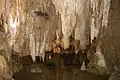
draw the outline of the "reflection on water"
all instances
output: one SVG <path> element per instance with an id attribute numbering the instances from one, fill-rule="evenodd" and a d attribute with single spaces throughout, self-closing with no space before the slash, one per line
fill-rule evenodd
<path id="1" fill-rule="evenodd" d="M 103 75 L 97 75 L 90 73 L 86 71 L 82 71 L 78 68 L 72 67 L 64 68 L 60 68 L 60 70 L 58 70 L 54 68 L 47 68 L 49 67 L 45 65 L 43 66 L 40 68 L 40 67 L 36 69 L 37 70 L 35 74 L 35 69 L 34 68 L 34 72 L 30 72 L 30 70 L 24 69 L 19 72 L 15 74 L 14 74 L 13 78 L 14 76 L 15 80 L 107 80 L 107 76 Z M 39 71 L 40 69 L 40 73 Z M 33 70 L 33 67 L 32 68 Z M 57 72 L 58 71 L 60 72 Z"/>

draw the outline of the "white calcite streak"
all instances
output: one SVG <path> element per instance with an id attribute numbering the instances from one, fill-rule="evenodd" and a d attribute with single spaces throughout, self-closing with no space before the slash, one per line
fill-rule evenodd
<path id="1" fill-rule="evenodd" d="M 44 62 L 45 56 L 46 43 L 46 37 L 45 34 L 40 48 L 40 57 L 41 57 L 43 62 Z"/>
<path id="2" fill-rule="evenodd" d="M 80 48 L 84 49 L 87 43 L 86 40 L 85 32 L 86 33 L 85 29 L 89 26 L 86 26 L 87 24 L 86 20 L 88 19 L 88 13 L 90 13 L 89 6 L 92 10 L 92 13 L 90 18 L 90 28 L 91 44 L 94 37 L 97 37 L 99 32 L 100 27 L 102 27 L 103 25 L 107 26 L 108 20 L 109 9 L 111 0 L 89 0 L 91 1 L 87 0 L 52 0 L 54 5 L 55 5 L 56 11 L 60 13 L 61 15 L 62 25 L 62 29 L 63 37 L 64 47 L 65 49 L 69 47 L 69 38 L 71 35 L 73 30 L 75 29 L 75 34 L 74 38 L 77 40 L 80 40 Z M 100 21 L 103 16 L 103 19 L 101 24 Z M 102 23 L 102 26 L 101 25 Z"/>
<path id="3" fill-rule="evenodd" d="M 17 27 L 19 27 L 19 20 L 17 16 L 14 20 L 11 14 L 10 16 L 9 25 L 11 26 L 9 27 L 10 33 L 10 37 L 11 35 L 10 39 L 10 43 L 11 47 L 15 42 L 15 38 L 17 33 Z"/>
<path id="4" fill-rule="evenodd" d="M 63 37 L 64 47 L 65 49 L 69 47 L 69 38 L 71 35 L 74 29 L 75 29 L 75 39 L 77 40 L 81 40 L 81 44 L 82 43 L 85 41 L 82 42 L 82 40 L 85 40 L 82 38 L 86 38 L 84 37 L 85 35 L 85 27 L 86 29 L 85 18 L 86 14 L 83 12 L 85 12 L 84 10 L 86 6 L 85 4 L 86 0 L 63 0 L 65 1 L 57 0 L 53 0 L 53 2 L 56 8 L 56 12 L 57 10 L 61 15 L 62 25 L 62 29 Z M 79 19 L 76 18 L 79 16 Z M 83 43 L 82 45 L 84 46 Z M 76 29 L 75 27 L 76 25 Z"/>
<path id="5" fill-rule="evenodd" d="M 35 56 L 36 56 L 36 52 L 35 49 L 36 51 L 35 46 L 35 40 L 34 36 L 36 36 L 34 34 L 30 34 L 30 54 L 33 60 L 34 63 L 36 59 Z"/>
<path id="6" fill-rule="evenodd" d="M 65 49 L 69 47 L 69 37 L 71 36 L 72 32 L 75 27 L 76 19 L 76 14 L 75 16 L 76 12 L 75 14 L 76 10 L 75 11 L 76 7 L 76 0 L 53 0 L 53 4 L 55 5 L 56 9 L 61 15 L 62 25 L 62 29 L 63 37 L 64 47 Z"/>
<path id="7" fill-rule="evenodd" d="M 92 15 L 90 24 L 91 32 L 91 42 L 92 44 L 92 39 L 93 41 L 94 37 L 97 37 L 99 32 L 99 30 L 100 28 L 105 26 L 106 28 L 108 24 L 108 23 L 109 7 L 110 9 L 111 0 L 91 0 L 91 7 L 93 12 Z M 101 18 L 103 18 L 101 22 L 100 23 Z M 99 5 L 100 3 L 100 7 Z M 102 27 L 101 25 L 102 23 Z"/>
<path id="8" fill-rule="evenodd" d="M 104 4 L 103 15 L 102 26 L 105 26 L 107 29 L 108 21 L 109 9 L 110 8 L 111 0 L 104 0 Z"/>
<path id="9" fill-rule="evenodd" d="M 9 21 L 9 27 L 10 37 L 9 41 L 10 39 L 10 46 L 13 46 L 15 42 L 16 39 L 15 39 L 17 36 L 17 32 L 20 32 L 18 30 L 20 29 L 18 29 L 20 25 L 20 20 L 19 9 L 18 0 L 16 2 L 16 7 L 15 14 L 13 16 L 12 12 L 14 12 L 14 9 L 10 8 Z"/>
<path id="10" fill-rule="evenodd" d="M 91 18 L 91 29 L 90 27 L 91 31 L 91 42 L 92 44 L 92 40 L 94 39 L 95 36 L 96 38 L 99 32 L 99 27 L 98 29 L 95 25 L 95 19 L 93 18 Z"/>

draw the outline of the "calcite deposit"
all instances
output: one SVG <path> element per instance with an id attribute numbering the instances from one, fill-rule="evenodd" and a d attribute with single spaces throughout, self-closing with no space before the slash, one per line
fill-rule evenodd
<path id="1" fill-rule="evenodd" d="M 76 55 L 79 51 L 83 51 L 89 46 L 94 43 L 95 39 L 99 40 L 95 43 L 98 44 L 95 49 L 96 51 L 98 46 L 100 49 L 100 44 L 101 30 L 103 30 L 103 28 L 107 28 L 108 24 L 109 9 L 111 4 L 111 0 L 4 0 L 6 1 L 2 0 L 4 2 L 3 3 L 0 7 L 0 14 L 2 15 L 3 19 L 1 19 L 0 28 L 0 41 L 1 45 L 0 46 L 0 50 L 4 49 L 6 52 L 5 56 L 10 62 L 10 57 L 13 51 L 17 53 L 16 55 L 22 56 L 31 55 L 32 58 L 35 63 L 36 59 L 35 56 L 40 56 L 44 62 L 45 56 L 45 51 L 52 51 L 55 53 L 59 53 L 63 50 L 66 50 L 70 48 L 70 46 L 74 46 L 75 47 L 75 51 Z M 101 51 L 98 55 L 97 52 L 93 52 L 96 56 L 98 60 L 98 66 L 101 66 L 106 68 L 104 57 Z M 1 31 L 2 27 L 4 31 Z"/>

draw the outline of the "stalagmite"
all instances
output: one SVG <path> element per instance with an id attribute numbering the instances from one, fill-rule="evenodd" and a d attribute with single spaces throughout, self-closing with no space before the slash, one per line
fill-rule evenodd
<path id="1" fill-rule="evenodd" d="M 85 62 L 83 61 L 81 68 L 81 70 L 84 70 L 82 71 L 86 70 Z"/>
<path id="2" fill-rule="evenodd" d="M 100 74 L 105 74 L 107 72 L 107 68 L 105 60 L 103 53 L 102 53 L 100 48 L 98 46 L 95 54 L 96 58 L 96 62 L 97 61 L 95 65 L 97 66 L 95 66 L 98 71 L 99 69 Z"/>

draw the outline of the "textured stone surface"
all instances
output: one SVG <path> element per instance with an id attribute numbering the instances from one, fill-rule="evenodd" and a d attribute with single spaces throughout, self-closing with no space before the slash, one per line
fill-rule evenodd
<path id="1" fill-rule="evenodd" d="M 112 0 L 111 3 L 110 12 L 109 10 L 108 28 L 105 28 L 103 34 L 102 33 L 101 44 L 101 48 L 103 53 L 105 57 L 106 62 L 108 67 L 108 70 L 110 73 L 114 71 L 114 66 L 118 66 L 119 68 L 119 59 L 120 59 L 119 55 L 120 51 L 119 47 L 120 45 L 119 41 L 120 39 L 119 37 L 120 35 L 119 36 L 120 32 L 119 30 L 120 26 L 119 28 L 120 22 L 119 24 L 120 20 L 120 15 L 119 17 L 120 11 L 120 3 L 119 5 L 120 1 L 118 0 Z"/>
<path id="2" fill-rule="evenodd" d="M 25 80 L 27 79 L 28 80 L 32 79 L 30 80 L 40 80 L 38 79 L 45 80 L 77 80 L 81 79 L 88 80 L 107 80 L 107 77 L 105 76 L 98 75 L 92 74 L 88 72 L 84 71 L 80 71 L 82 70 L 75 68 L 71 67 L 73 68 L 61 69 L 60 71 L 57 75 L 56 72 L 57 74 L 56 70 L 52 69 L 49 69 L 49 68 L 45 66 L 41 69 L 43 70 L 42 73 L 34 73 L 22 71 L 18 73 L 17 73 L 13 76 L 17 79 L 15 80 L 22 80 L 20 79 Z"/>
<path id="3" fill-rule="evenodd" d="M 6 13 L 5 18 L 7 28 L 5 28 L 8 38 L 10 47 L 14 46 L 13 47 L 13 50 L 17 52 L 22 53 L 22 55 L 26 55 L 31 54 L 35 61 L 34 56 L 39 55 L 44 58 L 44 52 L 47 51 L 58 48 L 59 47 L 53 48 L 54 45 L 51 43 L 54 43 L 56 40 L 57 42 L 56 44 L 64 48 L 65 49 L 69 48 L 69 46 L 74 44 L 74 40 L 78 40 L 80 43 L 78 44 L 78 48 L 76 48 L 79 52 L 79 49 L 85 49 L 87 44 L 88 46 L 90 42 L 90 41 L 94 39 L 95 36 L 96 38 L 99 31 L 99 29 L 102 25 L 102 18 L 107 21 L 107 19 L 110 2 L 97 0 L 96 1 L 90 0 L 92 1 L 82 0 L 76 0 L 78 1 L 72 0 L 67 0 L 63 1 L 59 0 L 39 0 L 35 1 L 31 0 L 18 0 L 14 1 L 14 0 L 9 1 L 7 0 L 6 4 Z M 73 44 L 71 44 L 71 35 L 73 38 Z M 106 13 L 106 17 L 105 19 L 103 15 Z M 6 14 L 8 10 L 10 14 Z M 91 40 L 89 40 L 89 38 L 91 35 Z M 102 6 L 107 6 L 106 8 Z M 90 31 L 90 27 L 91 29 L 91 34 Z M 95 31 L 94 35 L 92 32 L 94 32 Z M 100 9 L 103 8 L 104 10 Z M 107 7 L 107 11 L 106 9 Z"/>
<path id="4" fill-rule="evenodd" d="M 82 50 L 86 48 L 86 45 L 90 44 L 94 38 L 95 37 L 100 37 L 100 39 L 97 46 L 101 48 L 101 52 L 104 56 L 108 71 L 109 72 L 111 73 L 114 68 L 113 67 L 113 66 L 119 64 L 114 62 L 118 62 L 120 58 L 119 53 L 120 52 L 119 47 L 119 32 L 120 34 L 119 27 L 120 16 L 119 18 L 120 11 L 120 7 L 119 9 L 120 4 L 119 0 L 112 0 L 110 10 L 109 12 L 110 0 L 63 0 L 65 1 L 59 0 L 6 0 L 6 5 L 4 5 L 5 0 L 2 0 L 0 4 L 0 15 L 2 10 L 3 11 L 4 11 L 3 7 L 5 7 L 4 20 L 4 25 L 1 27 L 5 26 L 5 31 L 0 27 L 0 38 L 0 50 L 4 50 L 5 52 L 5 58 L 9 60 L 10 58 L 11 52 L 12 50 L 18 53 L 15 54 L 22 56 L 29 55 L 33 56 L 32 57 L 33 61 L 35 61 L 35 56 L 41 56 L 44 62 L 45 55 L 45 51 L 49 51 L 53 50 L 55 53 L 59 53 L 61 51 L 60 48 L 61 47 L 65 49 L 69 47 L 69 45 L 73 45 L 75 46 L 75 50 L 76 54 L 79 50 L 83 49 Z M 99 34 L 99 30 L 100 30 L 102 26 L 104 31 L 103 30 L 102 36 L 98 36 Z M 109 19 L 107 19 L 108 17 L 108 12 L 109 14 Z M 96 61 L 98 60 L 99 62 L 99 56 Z M 2 19 L 0 19 L 0 22 L 2 22 Z M 108 21 L 108 27 L 104 27 L 107 26 Z M 90 53 L 94 53 L 96 52 L 92 52 Z"/>
<path id="5" fill-rule="evenodd" d="M 4 56 L 2 55 L 0 55 L 0 76 L 1 78 L 0 79 L 3 80 L 12 80 L 12 72 L 11 74 L 12 71 L 9 65 L 8 65 L 6 60 Z"/>

